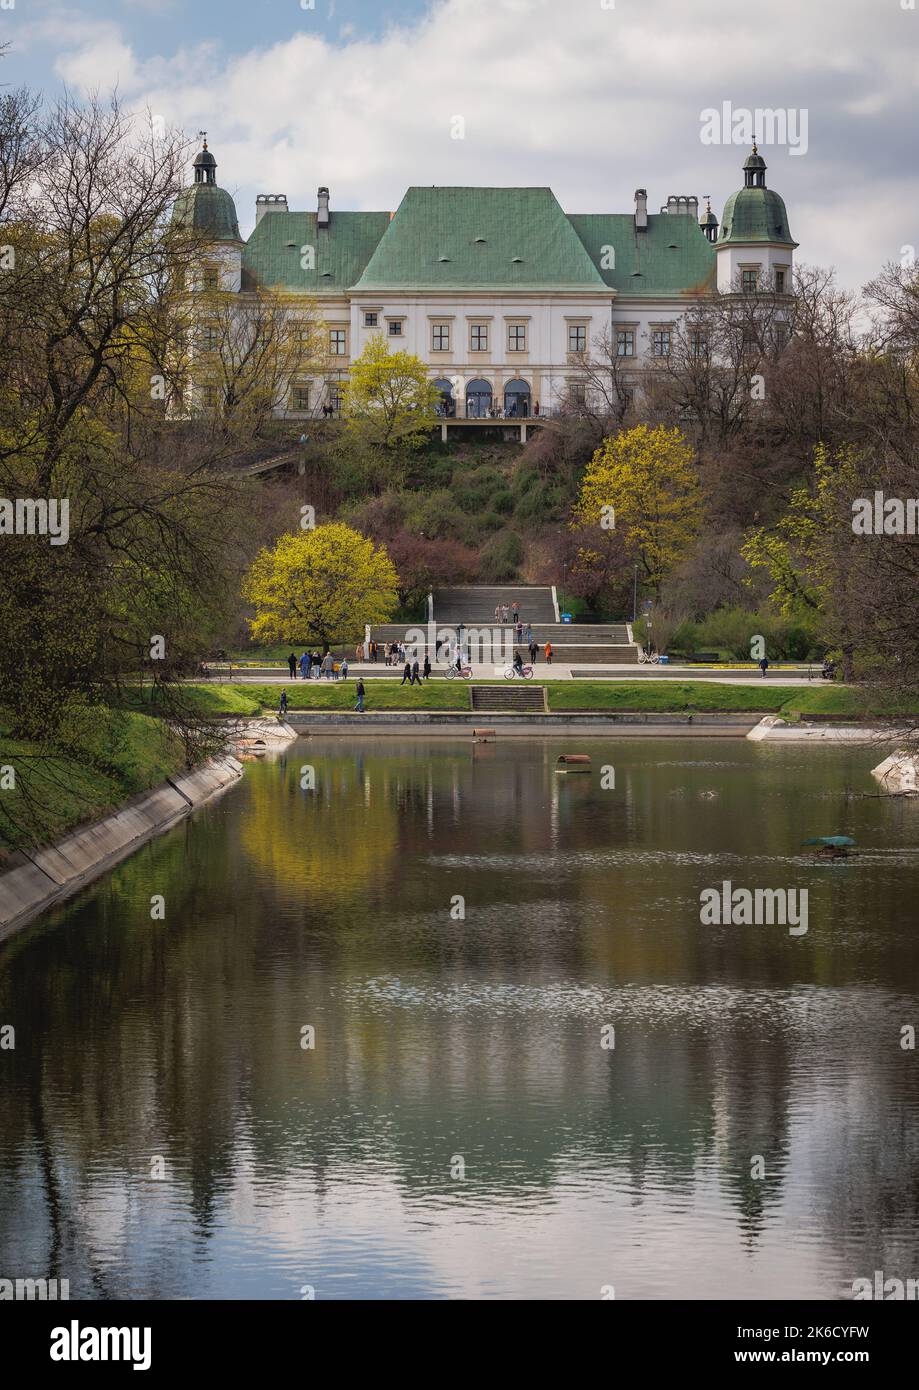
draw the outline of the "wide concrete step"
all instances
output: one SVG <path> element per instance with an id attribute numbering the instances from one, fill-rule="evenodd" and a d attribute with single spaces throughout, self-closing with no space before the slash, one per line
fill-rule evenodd
<path id="1" fill-rule="evenodd" d="M 533 638 L 541 645 L 550 640 L 554 647 L 564 645 L 588 645 L 607 644 L 630 646 L 626 624 L 578 624 L 530 623 Z M 371 627 L 371 638 L 379 643 L 406 639 L 410 631 L 420 629 L 426 633 L 428 624 L 420 622 L 412 624 L 380 624 Z M 495 624 L 492 615 L 486 620 L 475 623 L 464 623 L 464 628 L 475 627 L 478 631 L 486 630 L 495 633 L 499 637 L 514 632 L 514 624 L 510 621 L 506 624 Z M 455 629 L 457 625 L 446 622 L 438 621 L 434 624 L 438 631 L 443 628 Z M 523 620 L 525 630 L 527 620 Z"/>
<path id="2" fill-rule="evenodd" d="M 471 687 L 473 711 L 510 712 L 545 712 L 546 708 L 544 687 L 526 682 L 516 678 L 501 685 L 475 685 Z"/>
<path id="3" fill-rule="evenodd" d="M 510 614 L 515 599 L 519 605 L 522 621 L 552 623 L 556 619 L 551 587 L 504 586 L 454 586 L 435 590 L 433 596 L 434 618 L 439 623 L 465 622 L 469 623 L 494 622 L 495 605 L 507 605 Z"/>

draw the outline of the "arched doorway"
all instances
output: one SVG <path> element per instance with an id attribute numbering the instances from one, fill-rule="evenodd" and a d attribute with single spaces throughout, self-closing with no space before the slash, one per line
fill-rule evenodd
<path id="1" fill-rule="evenodd" d="M 509 418 L 526 417 L 531 414 L 531 403 L 530 388 L 527 382 L 521 379 L 515 379 L 506 384 L 504 392 L 504 404 L 505 416 Z"/>
<path id="2" fill-rule="evenodd" d="M 483 379 L 475 379 L 468 384 L 466 390 L 466 413 L 468 418 L 486 418 L 490 410 L 492 401 L 492 389 L 490 383 Z"/>
<path id="3" fill-rule="evenodd" d="M 438 412 L 441 416 L 452 417 L 456 415 L 456 405 L 452 381 L 448 379 L 435 379 L 435 386 L 439 394 Z"/>

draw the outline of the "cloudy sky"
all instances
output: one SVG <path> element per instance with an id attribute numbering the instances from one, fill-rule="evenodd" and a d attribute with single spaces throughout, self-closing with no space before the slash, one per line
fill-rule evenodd
<path id="1" fill-rule="evenodd" d="M 292 208 L 313 208 L 317 184 L 330 185 L 333 208 L 394 209 L 408 184 L 548 184 L 568 212 L 630 210 L 636 186 L 647 186 L 652 211 L 672 193 L 710 195 L 717 214 L 738 184 L 746 146 L 703 141 L 703 112 L 730 104 L 733 112 L 789 111 L 792 141 L 765 144 L 769 184 L 784 195 L 801 260 L 836 267 L 842 284 L 855 289 L 907 246 L 919 246 L 919 147 L 915 119 L 919 64 L 919 0 L 632 0 L 70 0 L 18 0 L 0 12 L 0 38 L 10 44 L 0 77 L 47 91 L 118 88 L 125 103 L 193 133 L 204 127 L 219 162 L 218 181 L 235 195 L 244 236 L 253 223 L 256 192 L 284 192 Z"/>

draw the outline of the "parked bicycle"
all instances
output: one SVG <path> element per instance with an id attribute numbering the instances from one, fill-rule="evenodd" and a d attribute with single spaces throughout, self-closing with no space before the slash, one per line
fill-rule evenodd
<path id="1" fill-rule="evenodd" d="M 638 655 L 638 660 L 640 664 L 660 664 L 660 655 L 658 651 L 641 649 Z"/>

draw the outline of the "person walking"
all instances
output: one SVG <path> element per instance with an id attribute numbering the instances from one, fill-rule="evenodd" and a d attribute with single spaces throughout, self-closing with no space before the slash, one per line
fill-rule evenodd
<path id="1" fill-rule="evenodd" d="M 501 621 L 506 624 L 508 620 L 509 612 L 508 605 L 504 604 L 502 607 L 502 614 Z"/>
<path id="2" fill-rule="evenodd" d="M 547 664 L 552 664 L 553 649 L 551 643 L 547 641 L 545 645 L 545 658 Z"/>
<path id="3" fill-rule="evenodd" d="M 378 658 L 378 645 L 375 641 L 370 643 L 371 655 L 371 662 L 376 665 Z"/>
<path id="4" fill-rule="evenodd" d="M 410 664 L 407 661 L 404 666 L 401 685 L 407 683 L 411 683 L 412 673 Z"/>
<path id="5" fill-rule="evenodd" d="M 765 656 L 760 660 L 759 665 L 763 678 L 765 679 L 769 664 L 768 660 Z"/>
<path id="6" fill-rule="evenodd" d="M 340 669 L 340 676 L 342 680 L 346 681 L 348 677 L 348 671 L 349 669 L 347 657 L 343 657 Z"/>
<path id="7" fill-rule="evenodd" d="M 521 642 L 523 638 L 523 624 L 518 618 L 516 622 L 516 638 L 517 642 Z"/>
<path id="8" fill-rule="evenodd" d="M 429 678 L 431 673 L 431 664 L 427 654 L 424 659 L 423 670 L 423 678 L 426 682 Z"/>
<path id="9" fill-rule="evenodd" d="M 529 622 L 526 626 L 526 639 L 528 644 L 532 643 L 533 638 L 532 627 Z"/>
<path id="10" fill-rule="evenodd" d="M 308 652 L 304 650 L 300 658 L 299 662 L 301 677 L 304 680 L 308 680 L 310 671 L 311 658 Z"/>
<path id="11" fill-rule="evenodd" d="M 537 657 L 539 648 L 537 643 L 531 637 L 528 647 L 531 664 L 535 664 Z"/>
<path id="12" fill-rule="evenodd" d="M 362 678 L 358 678 L 356 688 L 357 702 L 355 708 L 355 712 L 364 712 L 364 700 L 365 688 Z"/>
<path id="13" fill-rule="evenodd" d="M 296 679 L 297 660 L 295 654 L 291 653 L 288 658 L 288 665 L 291 679 Z"/>
<path id="14" fill-rule="evenodd" d="M 419 670 L 419 664 L 416 658 L 411 665 L 411 684 L 421 684 L 421 680 Z"/>
<path id="15" fill-rule="evenodd" d="M 282 689 L 279 703 L 278 714 L 279 721 L 286 719 L 288 708 L 288 699 L 286 689 Z"/>
<path id="16" fill-rule="evenodd" d="M 519 618 L 519 602 L 515 599 L 512 604 L 513 621 L 517 625 Z"/>

